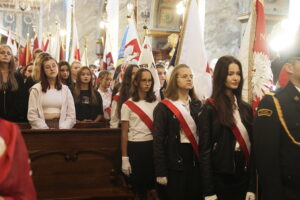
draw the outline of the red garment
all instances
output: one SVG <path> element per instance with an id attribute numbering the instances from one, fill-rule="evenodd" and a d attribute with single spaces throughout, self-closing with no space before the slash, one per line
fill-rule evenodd
<path id="1" fill-rule="evenodd" d="M 29 163 L 28 152 L 25 144 L 19 129 L 17 125 L 2 119 L 0 119 L 0 136 L 5 142 L 6 146 L 6 150 L 0 158 L 0 196 L 7 200 L 36 200 L 36 194 L 32 179 L 30 175 L 30 168 Z"/>

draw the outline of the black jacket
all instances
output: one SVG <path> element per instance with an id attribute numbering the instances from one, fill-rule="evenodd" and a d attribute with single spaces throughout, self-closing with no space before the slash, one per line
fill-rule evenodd
<path id="1" fill-rule="evenodd" d="M 201 177 L 205 196 L 216 194 L 214 183 L 214 176 L 217 174 L 223 174 L 232 175 L 236 173 L 234 153 L 235 150 L 236 140 L 231 128 L 221 125 L 218 119 L 217 112 L 214 106 L 210 102 L 206 102 L 202 108 L 201 112 L 197 126 L 199 130 L 199 139 L 200 161 Z M 249 186 L 248 191 L 255 192 L 255 173 L 254 166 L 252 161 L 250 161 L 251 165 L 247 167 L 245 162 L 245 169 L 247 168 L 247 172 L 250 178 L 251 173 L 251 181 L 249 182 Z M 252 124 L 242 121 L 244 125 L 248 132 L 251 144 L 252 139 L 251 135 L 252 131 Z M 246 106 L 248 108 L 248 112 L 252 113 L 251 106 L 242 101 L 242 106 Z"/>
<path id="2" fill-rule="evenodd" d="M 168 173 L 168 170 L 183 170 L 183 161 L 181 156 L 179 152 L 180 138 L 180 125 L 178 120 L 171 110 L 167 106 L 160 102 L 156 107 L 154 111 L 154 134 L 153 132 L 154 140 L 154 160 L 156 175 L 158 177 L 167 177 Z M 191 115 L 196 122 L 196 120 L 200 111 L 201 105 L 201 101 L 191 101 L 190 104 Z"/>
<path id="3" fill-rule="evenodd" d="M 26 97 L 26 89 L 24 83 L 24 81 L 21 75 L 21 74 L 16 72 L 15 75 L 18 85 L 18 89 L 15 91 L 11 91 L 11 87 L 9 84 L 8 89 L 7 89 L 3 91 L 0 91 L 0 117 L 7 120 L 15 122 L 22 122 L 27 121 L 26 114 L 27 114 L 28 100 L 28 94 Z"/>
<path id="4" fill-rule="evenodd" d="M 285 200 L 294 195 L 292 191 L 298 191 L 300 190 L 300 146 L 293 143 L 284 129 L 280 122 L 276 108 L 271 95 L 266 95 L 260 103 L 254 125 L 254 148 L 256 161 L 263 200 Z M 296 141 L 300 142 L 300 94 L 291 82 L 286 87 L 275 94 L 275 96 L 278 100 L 282 109 L 283 117 L 290 132 Z M 300 199 L 299 192 L 298 195 L 295 199 Z"/>

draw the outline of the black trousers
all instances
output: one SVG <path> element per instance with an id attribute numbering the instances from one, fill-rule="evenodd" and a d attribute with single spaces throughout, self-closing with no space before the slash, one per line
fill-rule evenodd
<path id="1" fill-rule="evenodd" d="M 129 160 L 131 165 L 132 171 L 132 173 L 129 178 L 129 181 L 132 186 L 133 191 L 140 194 L 141 195 L 146 195 L 147 190 L 154 189 L 155 187 L 155 176 L 154 172 L 153 153 L 153 141 L 146 141 L 144 142 L 128 142 L 128 150 Z"/>
<path id="2" fill-rule="evenodd" d="M 183 170 L 179 171 L 175 170 L 168 170 L 168 183 L 166 187 L 159 186 L 158 190 L 159 190 L 160 199 L 173 200 L 201 200 L 202 195 L 200 185 L 200 172 L 198 160 L 193 151 L 191 144 L 184 143 L 180 144 L 180 148 L 179 152 L 182 158 L 183 166 Z"/>

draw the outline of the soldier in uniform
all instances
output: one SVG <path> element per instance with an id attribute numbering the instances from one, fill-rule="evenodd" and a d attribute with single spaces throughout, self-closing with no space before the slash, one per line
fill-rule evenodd
<path id="1" fill-rule="evenodd" d="M 266 95 L 262 100 L 258 108 L 254 125 L 254 152 L 258 173 L 262 200 L 300 200 L 300 55 L 293 54 L 288 57 L 283 67 L 285 67 L 288 73 L 290 80 L 285 88 L 273 94 Z"/>

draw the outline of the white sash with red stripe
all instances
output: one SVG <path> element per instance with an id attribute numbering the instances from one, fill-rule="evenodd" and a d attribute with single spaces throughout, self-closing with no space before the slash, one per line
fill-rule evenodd
<path id="1" fill-rule="evenodd" d="M 152 109 L 150 110 L 146 107 L 142 109 L 133 101 L 128 100 L 123 103 L 125 104 L 135 113 L 140 117 L 141 121 L 143 121 L 146 126 L 148 127 L 152 134 L 153 132 L 153 111 Z"/>
<path id="2" fill-rule="evenodd" d="M 164 104 L 170 109 L 177 118 L 179 120 L 181 127 L 184 132 L 186 136 L 189 140 L 197 156 L 199 156 L 198 143 L 197 127 L 195 122 L 191 115 L 187 110 L 182 104 L 182 102 L 178 101 L 173 101 L 169 99 L 165 99 L 161 101 Z"/>

